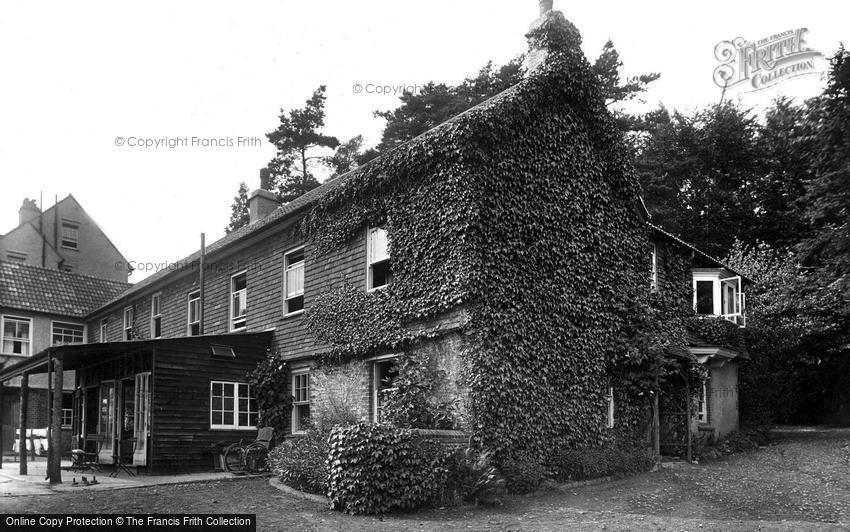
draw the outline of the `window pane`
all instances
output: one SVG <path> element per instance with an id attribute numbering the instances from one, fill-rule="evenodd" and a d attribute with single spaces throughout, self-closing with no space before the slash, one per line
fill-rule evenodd
<path id="1" fill-rule="evenodd" d="M 227 425 L 232 425 L 234 422 L 234 415 L 233 411 L 226 411 L 223 415 L 223 419 L 222 424 Z"/>
<path id="2" fill-rule="evenodd" d="M 377 288 L 389 284 L 391 277 L 390 264 L 388 260 L 374 265 L 371 268 L 371 284 L 370 288 Z"/>
<path id="3" fill-rule="evenodd" d="M 386 229 L 382 228 L 376 228 L 369 231 L 369 240 L 368 244 L 369 250 L 369 264 L 380 261 L 389 259 L 389 246 Z"/>
<path id="4" fill-rule="evenodd" d="M 714 284 L 713 281 L 696 281 L 696 310 L 697 314 L 709 315 L 714 314 L 713 289 Z"/>
<path id="5" fill-rule="evenodd" d="M 287 300 L 286 311 L 288 313 L 299 311 L 304 309 L 304 300 L 303 296 L 298 296 Z"/>
<path id="6" fill-rule="evenodd" d="M 285 280 L 286 284 L 286 297 L 289 298 L 302 294 L 304 290 L 304 263 L 302 262 L 294 266 L 287 268 Z"/>
<path id="7" fill-rule="evenodd" d="M 247 285 L 247 275 L 243 273 L 233 278 L 233 292 L 246 289 Z"/>

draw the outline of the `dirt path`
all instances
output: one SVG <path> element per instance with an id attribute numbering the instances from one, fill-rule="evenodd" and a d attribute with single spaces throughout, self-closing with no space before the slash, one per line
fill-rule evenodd
<path id="1" fill-rule="evenodd" d="M 811 432 L 791 431 L 782 434 L 776 445 L 698 466 L 679 464 L 654 473 L 595 486 L 516 497 L 499 508 L 466 507 L 423 511 L 408 515 L 390 515 L 383 518 L 347 516 L 326 510 L 321 504 L 295 499 L 273 488 L 261 480 L 235 480 L 99 492 L 66 493 L 48 496 L 0 498 L 0 512 L 60 512 L 125 513 L 170 512 L 257 513 L 260 530 L 308 529 L 313 530 L 581 530 L 850 530 L 850 430 L 820 430 Z"/>

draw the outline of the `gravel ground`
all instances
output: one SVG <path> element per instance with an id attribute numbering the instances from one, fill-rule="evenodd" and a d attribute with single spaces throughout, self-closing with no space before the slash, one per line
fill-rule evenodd
<path id="1" fill-rule="evenodd" d="M 489 530 L 711 530 L 850 530 L 850 430 L 784 431 L 773 446 L 700 465 L 672 464 L 660 471 L 614 482 L 568 490 L 556 490 L 508 500 L 504 506 L 494 508 L 464 507 L 423 511 L 412 514 L 377 517 L 353 517 L 326 510 L 321 504 L 297 499 L 270 487 L 265 480 L 232 480 L 98 492 L 61 493 L 56 495 L 0 498 L 0 512 L 161 513 L 256 513 L 260 530 L 308 529 L 313 530 L 429 530 L 444 529 Z"/>

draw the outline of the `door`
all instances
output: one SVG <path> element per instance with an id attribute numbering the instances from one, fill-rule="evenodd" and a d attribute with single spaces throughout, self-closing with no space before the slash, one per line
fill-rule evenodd
<path id="1" fill-rule="evenodd" d="M 115 443 L 116 433 L 116 393 L 114 380 L 107 382 L 103 382 L 100 387 L 98 420 L 98 433 L 104 437 L 98 456 L 99 462 L 105 464 L 111 464 L 114 462 L 113 451 Z"/>
<path id="2" fill-rule="evenodd" d="M 138 466 L 144 466 L 147 462 L 147 447 L 150 428 L 150 372 L 136 374 L 135 381 L 135 403 L 134 430 L 135 448 L 133 456 L 133 465 Z"/>

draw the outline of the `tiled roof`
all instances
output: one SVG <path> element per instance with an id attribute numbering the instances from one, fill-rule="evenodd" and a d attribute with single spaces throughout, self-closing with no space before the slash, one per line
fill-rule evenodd
<path id="1" fill-rule="evenodd" d="M 327 181 L 318 187 L 283 205 L 265 217 L 252 224 L 245 226 L 230 233 L 206 247 L 207 256 L 292 216 L 315 203 L 332 190 L 344 186 L 368 167 L 390 160 L 405 149 L 415 145 L 422 145 L 438 137 L 460 120 L 494 108 L 503 103 L 517 96 L 529 80 L 526 78 L 498 94 L 445 121 L 429 130 L 356 168 L 332 180 Z M 108 307 L 126 297 L 137 293 L 153 285 L 175 271 L 165 268 L 133 285 L 129 289 L 103 306 Z M 200 259 L 200 251 L 197 251 L 180 260 L 177 264 L 190 264 Z"/>
<path id="2" fill-rule="evenodd" d="M 11 262 L 0 261 L 0 308 L 54 314 L 71 317 L 83 318 L 94 310 L 130 287 L 127 283 Z"/>
<path id="3" fill-rule="evenodd" d="M 726 269 L 741 277 L 748 282 L 752 282 L 752 280 L 746 276 L 735 270 L 720 260 L 707 254 L 693 245 L 685 241 L 671 233 L 650 222 L 646 222 L 653 230 L 671 240 L 693 251 L 704 258 L 718 266 Z"/>

